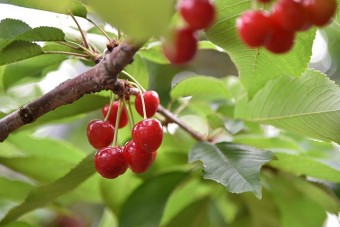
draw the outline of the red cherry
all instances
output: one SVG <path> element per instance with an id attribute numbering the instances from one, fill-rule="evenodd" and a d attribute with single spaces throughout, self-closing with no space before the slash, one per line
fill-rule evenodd
<path id="1" fill-rule="evenodd" d="M 174 31 L 173 36 L 171 39 L 167 40 L 163 43 L 163 50 L 164 54 L 170 62 L 170 63 L 175 64 L 183 64 L 187 62 L 193 58 L 197 50 L 197 43 L 198 41 L 197 36 L 194 30 L 190 28 L 181 28 Z"/>
<path id="2" fill-rule="evenodd" d="M 242 16 L 237 19 L 236 25 L 238 30 L 238 32 L 241 38 L 248 46 L 253 47 L 259 47 L 265 44 L 270 36 L 271 32 L 271 24 L 269 14 L 263 11 L 258 10 L 254 11 L 255 10 L 249 10 L 251 11 L 247 11 L 241 15 Z"/>
<path id="3" fill-rule="evenodd" d="M 94 159 L 94 162 L 95 168 L 100 175 L 106 178 L 112 179 L 117 177 L 125 172 L 128 167 L 128 166 L 124 158 L 121 147 L 105 147 L 96 152 Z"/>
<path id="4" fill-rule="evenodd" d="M 119 101 L 115 101 L 112 105 L 112 110 L 111 108 L 110 114 L 108 118 L 108 120 L 111 124 L 115 126 L 116 124 L 116 120 L 118 111 Z M 128 123 L 128 119 L 127 112 L 125 106 L 124 106 L 122 110 L 120 119 L 119 124 L 119 128 L 121 128 L 125 127 Z M 105 118 L 108 113 L 110 104 L 108 104 L 103 107 L 102 112 L 103 117 Z"/>
<path id="5" fill-rule="evenodd" d="M 305 8 L 302 3 L 303 2 L 298 2 L 294 0 L 281 0 L 274 6 L 272 16 L 271 14 L 271 19 L 275 21 L 276 24 L 286 30 L 291 31 L 305 30 L 311 26 L 312 25 L 309 20 L 307 12 Z"/>
<path id="6" fill-rule="evenodd" d="M 195 30 L 204 29 L 208 28 L 214 21 L 215 19 L 215 7 L 212 1 L 208 0 L 180 0 L 178 5 L 178 9 L 181 15 L 191 28 Z"/>
<path id="7" fill-rule="evenodd" d="M 89 142 L 94 148 L 98 149 L 109 146 L 112 143 L 114 135 L 114 128 L 111 123 L 100 120 L 93 120 L 88 124 L 87 129 L 87 137 Z"/>
<path id="8" fill-rule="evenodd" d="M 271 52 L 279 54 L 287 52 L 291 49 L 294 43 L 295 34 L 294 32 L 285 30 L 274 24 L 272 27 L 272 33 L 269 40 L 268 41 L 265 45 L 266 48 Z"/>
<path id="9" fill-rule="evenodd" d="M 160 102 L 159 97 L 157 92 L 153 91 L 146 91 L 143 95 L 144 100 L 145 104 L 146 113 L 146 117 L 149 118 L 155 115 L 155 112 L 156 114 Z M 142 99 L 140 94 L 139 94 L 137 95 L 136 96 L 135 103 L 135 107 L 138 113 L 143 117 L 143 108 Z"/>
<path id="10" fill-rule="evenodd" d="M 162 126 L 158 120 L 150 118 L 151 119 L 146 119 L 141 121 L 134 126 L 132 132 L 132 137 L 136 144 L 136 145 L 140 147 L 143 151 L 152 152 L 156 151 L 160 146 L 162 142 L 163 137 L 163 133 Z"/>
<path id="11" fill-rule="evenodd" d="M 142 173 L 146 172 L 149 167 L 150 167 L 154 160 L 155 159 L 156 151 L 152 152 L 146 152 L 142 150 L 141 149 L 134 141 L 130 141 L 124 146 L 123 153 L 124 157 L 130 168 L 134 173 Z"/>
<path id="12" fill-rule="evenodd" d="M 310 19 L 313 24 L 317 26 L 324 26 L 328 24 L 329 23 L 337 8 L 337 1 L 335 0 L 304 0 L 303 3 L 306 9 Z"/>

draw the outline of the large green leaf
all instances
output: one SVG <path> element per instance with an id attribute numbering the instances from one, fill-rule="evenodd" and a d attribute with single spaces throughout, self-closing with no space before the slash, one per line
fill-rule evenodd
<path id="1" fill-rule="evenodd" d="M 10 210 L 2 220 L 0 223 L 0 225 L 6 224 L 16 219 L 22 215 L 28 212 L 38 208 L 44 206 L 57 198 L 62 195 L 74 189 L 92 175 L 95 171 L 93 164 L 93 154 L 90 154 L 85 158 L 69 172 L 64 176 L 55 181 L 50 184 L 38 187 L 32 190 L 29 194 L 24 202 Z M 45 169 L 40 171 L 46 171 Z"/>
<path id="2" fill-rule="evenodd" d="M 67 58 L 62 55 L 42 55 L 33 58 L 3 66 L 3 70 L 0 74 L 2 79 L 4 89 L 7 89 L 15 85 L 40 79 L 44 76 L 49 72 L 58 68 L 61 62 Z"/>
<path id="3" fill-rule="evenodd" d="M 31 30 L 31 27 L 23 21 L 14 19 L 5 19 L 0 21 L 0 50 L 4 48 L 6 46 L 16 37 L 21 34 L 27 31 Z"/>
<path id="4" fill-rule="evenodd" d="M 0 177 L 0 199 L 3 200 L 19 201 L 23 201 L 27 195 L 30 190 L 31 190 L 33 186 L 27 183 L 22 181 L 9 179 L 4 177 Z"/>
<path id="5" fill-rule="evenodd" d="M 70 14 L 71 11 L 73 15 L 86 18 L 87 12 L 87 11 L 85 7 L 80 1 L 76 0 L 59 0 L 52 3 L 48 1 L 42 0 L 24 0 L 26 1 L 20 0 L 0 0 L 0 3 L 2 3 L 20 6 L 30 8 L 43 10 L 60 13 L 69 14 Z"/>
<path id="6" fill-rule="evenodd" d="M 244 120 L 269 124 L 311 137 L 327 141 L 331 141 L 340 142 L 340 91 L 338 86 L 325 75 L 318 72 L 309 70 L 305 74 L 298 78 L 292 77 L 281 77 L 267 83 L 265 87 L 259 91 L 251 101 L 242 100 L 236 107 L 235 116 Z"/>
<path id="7" fill-rule="evenodd" d="M 37 27 L 20 34 L 16 38 L 15 36 L 15 40 L 30 41 L 63 41 L 65 40 L 65 36 L 64 32 L 60 29 L 53 27 Z"/>
<path id="8" fill-rule="evenodd" d="M 152 36 L 159 36 L 165 32 L 172 16 L 175 10 L 175 0 L 146 0 L 142 1 L 136 0 L 96 0 L 98 1 L 83 0 L 89 5 L 93 7 L 102 18 L 134 39 L 145 40 Z"/>
<path id="9" fill-rule="evenodd" d="M 241 14 L 243 12 L 251 8 L 251 0 L 216 0 L 217 12 L 218 14 L 216 23 L 207 31 L 207 35 L 210 41 L 223 48 L 228 52 L 239 71 L 240 78 L 245 87 L 250 98 L 270 80 L 282 75 L 300 76 L 308 65 L 312 52 L 312 45 L 315 34 L 315 28 L 307 32 L 299 33 L 297 36 L 294 48 L 289 53 L 281 55 L 272 54 L 263 48 L 257 49 L 250 49 L 239 39 L 235 25 L 235 21 Z"/>
<path id="10" fill-rule="evenodd" d="M 24 41 L 13 41 L 8 45 L 0 51 L 0 57 L 1 55 L 0 61 L 0 65 L 3 65 L 23 60 L 43 54 L 43 52 L 41 48 L 38 44 L 30 42 Z"/>
<path id="11" fill-rule="evenodd" d="M 227 99 L 231 97 L 231 96 L 227 89 L 227 84 L 222 80 L 213 77 L 203 76 L 194 76 L 182 80 L 176 84 L 176 85 L 172 90 L 170 94 L 173 100 L 185 96 L 195 96 L 206 99 Z"/>
<path id="12" fill-rule="evenodd" d="M 146 181 L 134 191 L 124 204 L 121 211 L 119 219 L 120 223 L 119 224 L 120 227 L 128 227 L 132 226 L 147 227 L 155 227 L 159 226 L 161 219 L 167 200 L 171 193 L 176 187 L 187 175 L 186 173 L 182 172 L 172 172 L 157 176 Z M 131 214 L 133 214 L 133 218 L 131 218 Z"/>
<path id="13" fill-rule="evenodd" d="M 39 227 L 36 225 L 34 225 L 26 223 L 26 222 L 25 222 L 16 221 L 12 222 L 8 224 L 1 226 L 4 227 Z"/>
<path id="14" fill-rule="evenodd" d="M 232 193 L 252 192 L 259 198 L 261 198 L 261 185 L 259 177 L 261 167 L 266 163 L 270 161 L 272 157 L 272 152 L 260 150 L 254 148 L 242 145 L 227 143 L 220 143 L 215 145 L 207 143 L 199 142 L 192 148 L 189 154 L 189 163 L 199 161 L 203 163 L 204 171 L 204 178 L 213 180 L 225 186 Z"/>

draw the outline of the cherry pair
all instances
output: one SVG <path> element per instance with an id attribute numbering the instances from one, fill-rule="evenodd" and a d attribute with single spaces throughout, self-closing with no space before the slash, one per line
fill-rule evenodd
<path id="1" fill-rule="evenodd" d="M 193 58 L 197 50 L 197 46 L 198 40 L 197 36 L 196 31 L 202 29 L 207 29 L 213 22 L 215 18 L 215 7 L 211 0 L 179 0 L 177 8 L 181 16 L 186 23 L 186 27 L 178 28 L 170 34 L 173 35 L 163 43 L 163 50 L 164 54 L 167 58 L 172 64 L 182 64 L 187 62 Z"/>
<path id="2" fill-rule="evenodd" d="M 336 10 L 337 6 L 336 0 L 279 0 L 273 7 L 271 13 L 260 10 L 250 10 L 243 13 L 236 23 L 239 35 L 244 42 L 250 47 L 254 48 L 263 46 L 270 51 L 274 53 L 284 53 L 290 50 L 293 46 L 296 32 L 300 31 L 304 31 L 308 29 L 312 26 L 323 26 L 329 23 Z M 257 0 L 260 2 L 267 2 L 269 1 Z"/>
<path id="3" fill-rule="evenodd" d="M 157 150 L 160 146 L 163 138 L 163 132 L 162 127 L 159 121 L 155 119 L 145 119 L 135 125 L 132 132 L 132 140 L 126 143 L 124 147 L 114 146 L 116 147 L 105 147 L 97 151 L 94 158 L 94 164 L 97 171 L 103 177 L 111 179 L 115 178 L 124 173 L 128 167 L 135 173 L 143 173 L 148 170 L 148 169 L 154 161 L 157 154 Z"/>

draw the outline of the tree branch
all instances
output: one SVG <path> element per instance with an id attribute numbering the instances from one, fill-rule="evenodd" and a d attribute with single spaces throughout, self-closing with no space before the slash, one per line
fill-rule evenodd
<path id="1" fill-rule="evenodd" d="M 132 44 L 127 42 L 126 41 L 105 55 L 103 60 L 99 62 L 96 66 L 74 78 L 69 80 L 67 80 L 49 92 L 37 99 L 23 106 L 19 109 L 1 119 L 0 120 L 0 142 L 4 141 L 10 133 L 26 124 L 31 123 L 44 114 L 57 108 L 63 105 L 70 104 L 79 99 L 85 94 L 93 93 L 103 90 L 111 90 L 118 95 L 125 93 L 129 86 L 124 81 L 117 78 L 118 73 L 133 60 L 134 54 L 138 51 L 142 44 Z"/>

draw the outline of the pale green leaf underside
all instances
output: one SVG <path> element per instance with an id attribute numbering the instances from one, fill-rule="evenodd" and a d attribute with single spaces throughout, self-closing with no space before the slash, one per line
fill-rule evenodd
<path id="1" fill-rule="evenodd" d="M 170 94 L 172 99 L 175 99 L 186 96 L 194 96 L 201 97 L 207 99 L 226 99 L 231 98 L 231 94 L 228 92 L 227 85 L 224 81 L 213 77 L 203 76 L 194 76 L 182 80 L 176 84 L 176 85 L 172 90 Z"/>
<path id="2" fill-rule="evenodd" d="M 239 38 L 236 30 L 235 23 L 236 19 L 245 11 L 251 9 L 251 0 L 216 0 L 215 3 L 217 5 L 218 15 L 216 22 L 207 32 L 209 40 L 226 50 L 230 55 L 232 60 L 235 64 L 239 72 L 240 79 L 248 92 L 249 97 L 253 97 L 257 91 L 263 87 L 266 83 L 268 81 L 282 75 L 286 75 L 299 76 L 305 69 L 310 61 L 312 45 L 315 34 L 315 29 L 311 29 L 307 32 L 299 33 L 297 36 L 294 48 L 287 54 L 283 54 L 279 55 L 270 53 L 263 48 L 255 49 L 251 49 L 244 45 Z"/>
<path id="3" fill-rule="evenodd" d="M 237 106 L 235 112 L 235 117 L 250 121 L 269 124 L 301 134 L 311 137 L 327 141 L 334 141 L 340 144 L 340 91 L 338 86 L 325 75 L 318 72 L 309 70 L 299 78 L 289 77 L 282 77 L 274 80 L 267 83 L 265 87 L 259 91 L 251 101 L 242 100 Z"/>
<path id="4" fill-rule="evenodd" d="M 200 160 L 203 164 L 204 170 L 204 178 L 213 180 L 225 186 L 230 192 L 235 193 L 252 192 L 259 198 L 261 198 L 261 185 L 259 177 L 261 167 L 266 163 L 272 159 L 272 152 L 260 150 L 254 148 L 242 145 L 227 143 L 221 143 L 214 145 L 207 143 L 197 143 L 191 150 L 189 154 L 189 162 L 192 163 Z"/>
<path id="5" fill-rule="evenodd" d="M 92 175 L 95 171 L 93 164 L 93 154 L 90 154 L 80 162 L 77 166 L 64 176 L 60 178 L 54 182 L 50 184 L 38 187 L 32 190 L 29 194 L 24 202 L 10 210 L 6 215 L 2 221 L 1 219 L 0 225 L 6 224 L 16 219 L 26 213 L 33 210 L 43 206 L 54 200 L 58 197 L 74 189 Z"/>

